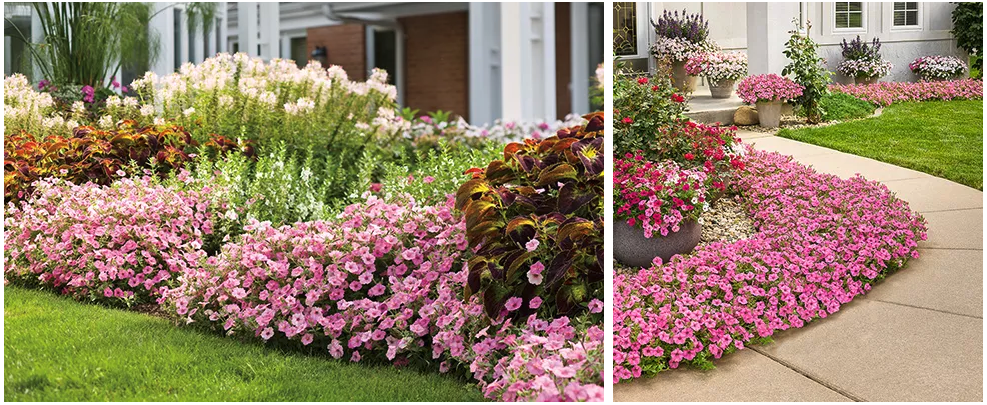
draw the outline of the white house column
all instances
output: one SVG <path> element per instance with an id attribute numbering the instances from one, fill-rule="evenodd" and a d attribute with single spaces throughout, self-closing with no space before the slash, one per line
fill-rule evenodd
<path id="1" fill-rule="evenodd" d="M 507 120 L 530 120 L 537 119 L 554 120 L 556 115 L 555 90 L 555 48 L 554 25 L 554 3 L 503 3 L 501 7 L 502 81 L 502 108 L 503 118 Z"/>
<path id="2" fill-rule="evenodd" d="M 279 2 L 264 2 L 260 4 L 260 11 L 261 15 L 260 22 L 260 45 L 261 43 L 260 57 L 266 60 L 280 57 L 280 29 Z"/>
<path id="3" fill-rule="evenodd" d="M 570 16 L 555 16 L 559 18 L 570 18 L 570 56 L 571 77 L 570 90 L 572 111 L 564 111 L 563 114 L 573 113 L 584 114 L 589 112 L 589 90 L 591 73 L 589 63 L 589 32 L 584 26 L 588 21 L 588 7 L 586 3 L 575 2 L 570 4 Z"/>
<path id="4" fill-rule="evenodd" d="M 251 56 L 258 56 L 258 10 L 256 2 L 240 2 L 238 5 L 238 33 L 239 51 L 247 54 Z"/>
<path id="5" fill-rule="evenodd" d="M 158 33 L 160 42 L 162 45 L 162 51 L 150 67 L 151 71 L 160 76 L 166 75 L 174 71 L 174 56 L 173 47 L 175 31 L 174 28 L 172 5 L 169 3 L 152 2 L 154 8 L 153 15 L 149 23 L 149 31 Z"/>
<path id="6" fill-rule="evenodd" d="M 501 98 L 502 94 L 501 81 L 501 57 L 500 53 L 501 25 L 500 17 L 501 9 L 501 3 L 490 3 L 470 2 L 469 7 L 469 101 L 471 121 L 475 124 L 491 123 L 501 116 Z"/>
<path id="7" fill-rule="evenodd" d="M 228 40 L 228 2 L 220 2 L 217 7 L 219 8 L 217 15 L 219 16 L 218 27 L 219 34 L 216 46 L 216 52 L 228 52 L 227 46 Z"/>
<path id="8" fill-rule="evenodd" d="M 190 33 L 187 28 L 188 26 L 188 15 L 183 5 L 178 7 L 176 4 L 175 8 L 181 10 L 178 34 L 180 43 L 180 59 L 178 64 L 179 66 L 190 60 L 189 37 Z"/>
<path id="9" fill-rule="evenodd" d="M 45 42 L 44 37 L 44 32 L 42 27 L 40 18 L 36 11 L 31 7 L 31 31 L 30 35 L 32 43 L 41 43 Z M 43 79 L 42 75 L 42 71 L 38 64 L 37 59 L 31 56 L 32 74 L 32 79 L 36 81 Z"/>
<path id="10" fill-rule="evenodd" d="M 205 49 L 207 47 L 207 43 L 204 39 L 203 34 L 205 26 L 205 22 L 202 15 L 198 15 L 195 17 L 199 20 L 194 30 L 188 33 L 192 36 L 191 41 L 194 45 L 194 50 L 189 50 L 193 52 L 189 56 L 188 60 L 196 64 L 200 63 L 204 60 L 203 55 Z M 186 18 L 190 18 L 189 17 L 186 13 Z"/>
<path id="11" fill-rule="evenodd" d="M 502 52 L 501 56 L 502 116 L 505 120 L 523 120 L 526 111 L 530 111 L 532 107 L 532 100 L 526 96 L 526 90 L 530 91 L 530 69 L 525 69 L 524 55 L 530 56 L 530 44 L 522 40 L 522 30 L 530 27 L 523 21 L 526 16 L 522 16 L 521 3 L 501 3 L 501 36 Z"/>
<path id="12" fill-rule="evenodd" d="M 785 65 L 789 62 L 783 53 L 785 43 L 793 26 L 791 20 L 800 16 L 800 4 L 796 2 L 790 3 L 763 3 L 753 2 L 747 4 L 747 49 L 750 74 L 780 74 Z"/>

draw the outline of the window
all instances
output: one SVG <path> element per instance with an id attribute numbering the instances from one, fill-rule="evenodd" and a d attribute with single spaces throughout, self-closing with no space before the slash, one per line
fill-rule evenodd
<path id="1" fill-rule="evenodd" d="M 181 52 L 182 48 L 181 36 L 182 28 L 181 19 L 182 21 L 182 11 L 178 9 L 173 9 L 173 48 L 174 68 L 177 72 L 182 64 Z"/>
<path id="2" fill-rule="evenodd" d="M 893 9 L 893 26 L 898 27 L 919 26 L 919 15 L 918 2 L 894 2 Z"/>
<path id="3" fill-rule="evenodd" d="M 840 29 L 844 29 L 863 28 L 864 22 L 863 2 L 835 2 L 835 28 Z"/>
<path id="4" fill-rule="evenodd" d="M 295 61 L 296 65 L 300 68 L 303 68 L 307 65 L 309 58 L 307 50 L 307 37 L 295 37 L 290 39 L 290 58 Z"/>
<path id="5" fill-rule="evenodd" d="M 618 56 L 637 55 L 638 53 L 637 11 L 635 2 L 613 2 L 613 9 L 614 51 Z"/>

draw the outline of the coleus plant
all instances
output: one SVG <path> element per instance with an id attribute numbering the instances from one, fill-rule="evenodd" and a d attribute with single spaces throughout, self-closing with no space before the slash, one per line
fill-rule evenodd
<path id="1" fill-rule="evenodd" d="M 9 136 L 4 143 L 4 176 L 5 202 L 21 200 L 30 194 L 32 183 L 39 179 L 53 177 L 64 179 L 76 184 L 91 182 L 102 185 L 108 185 L 115 179 L 126 175 L 124 169 L 134 164 L 140 167 L 149 168 L 162 175 L 185 165 L 192 157 L 189 152 L 198 145 L 182 127 L 172 126 L 159 126 L 139 127 L 135 121 L 123 120 L 113 130 L 101 130 L 88 126 L 79 126 L 74 129 L 71 137 L 49 136 L 39 141 L 31 134 L 22 131 Z M 205 149 L 215 149 L 221 152 L 238 150 L 249 155 L 253 154 L 253 145 L 234 142 L 215 135 L 207 144 Z"/>
<path id="2" fill-rule="evenodd" d="M 495 160 L 485 168 L 469 169 L 472 178 L 460 187 L 456 196 L 456 208 L 464 212 L 469 244 L 478 251 L 468 263 L 469 273 L 465 294 L 467 299 L 474 294 L 481 294 L 487 316 L 496 317 L 505 310 L 505 304 L 513 306 L 523 299 L 519 316 L 530 315 L 532 306 L 549 315 L 574 314 L 584 311 L 591 300 L 602 293 L 603 269 L 603 172 L 604 114 L 598 112 L 584 116 L 587 124 L 559 130 L 556 135 L 540 141 L 528 138 L 522 143 L 511 143 L 504 148 L 504 160 Z M 531 305 L 533 300 L 547 305 Z"/>

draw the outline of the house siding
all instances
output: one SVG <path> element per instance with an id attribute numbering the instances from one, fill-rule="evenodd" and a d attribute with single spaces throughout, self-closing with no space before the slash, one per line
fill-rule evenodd
<path id="1" fill-rule="evenodd" d="M 328 61 L 330 65 L 339 65 L 346 71 L 349 78 L 355 81 L 364 81 L 367 77 L 366 52 L 366 41 L 365 26 L 360 24 L 344 24 L 339 25 L 309 28 L 306 31 L 308 56 L 317 46 L 325 46 L 328 54 Z"/>
<path id="2" fill-rule="evenodd" d="M 405 88 L 404 101 L 407 106 L 425 112 L 439 110 L 450 111 L 469 121 L 469 32 L 467 11 L 408 17 L 398 19 L 405 33 Z"/>
<path id="3" fill-rule="evenodd" d="M 834 72 L 833 81 L 840 83 L 849 83 L 853 80 L 840 74 L 835 70 L 843 59 L 840 43 L 844 40 L 853 40 L 857 35 L 868 41 L 877 36 L 882 42 L 881 57 L 894 65 L 893 71 L 881 81 L 915 81 L 920 79 L 910 71 L 908 64 L 918 57 L 938 54 L 956 56 L 965 60 L 967 54 L 956 46 L 950 31 L 952 27 L 951 13 L 955 5 L 948 3 L 920 2 L 921 13 L 919 29 L 903 29 L 891 26 L 892 3 L 865 2 L 866 20 L 864 28 L 857 31 L 838 31 L 833 28 L 833 2 L 805 2 L 804 14 L 807 20 L 812 23 L 811 38 L 820 45 L 819 53 L 826 61 L 827 68 Z M 684 8 L 689 13 L 701 12 L 710 24 L 710 38 L 715 41 L 725 50 L 747 51 L 748 44 L 747 31 L 747 3 L 696 2 L 688 3 L 677 2 L 652 3 L 651 18 L 657 18 L 665 10 L 681 12 Z M 787 21 L 775 21 L 786 26 L 792 26 L 790 19 L 799 17 L 797 8 Z M 786 42 L 785 38 L 769 38 L 770 41 Z M 773 4 L 769 6 L 786 6 Z"/>

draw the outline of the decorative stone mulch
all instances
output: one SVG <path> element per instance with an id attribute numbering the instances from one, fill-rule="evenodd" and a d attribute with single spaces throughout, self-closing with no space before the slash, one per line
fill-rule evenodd
<path id="1" fill-rule="evenodd" d="M 739 202 L 736 197 L 723 197 L 712 204 L 709 211 L 702 214 L 699 220 L 702 226 L 702 232 L 699 247 L 715 242 L 722 242 L 729 243 L 753 237 L 757 230 L 752 220 Z M 620 273 L 627 273 L 637 271 L 614 260 L 614 271 Z"/>
<path id="2" fill-rule="evenodd" d="M 808 124 L 805 117 L 793 115 L 782 115 L 780 121 L 780 126 L 777 128 L 766 128 L 759 125 L 737 126 L 739 129 L 753 132 L 764 133 L 774 133 L 781 129 L 792 129 L 813 128 L 824 127 L 832 125 L 880 116 L 883 112 L 883 108 L 878 108 L 872 115 L 865 117 L 841 121 L 831 121 L 814 124 Z"/>
<path id="3" fill-rule="evenodd" d="M 752 237 L 757 231 L 753 221 L 735 197 L 724 197 L 714 203 L 709 211 L 705 212 L 699 219 L 702 226 L 702 233 L 699 246 L 703 246 L 715 242 L 723 242 L 730 243 Z"/>

